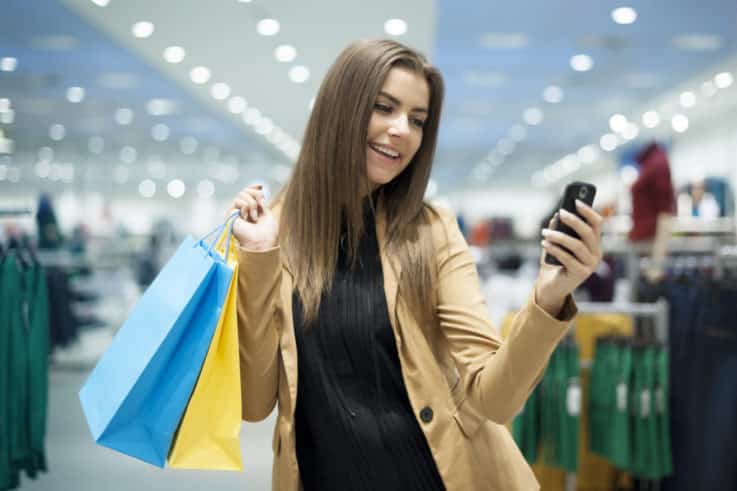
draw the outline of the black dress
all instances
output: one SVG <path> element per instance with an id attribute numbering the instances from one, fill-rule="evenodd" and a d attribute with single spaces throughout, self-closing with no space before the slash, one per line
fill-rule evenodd
<path id="1" fill-rule="evenodd" d="M 345 250 L 341 247 L 332 291 L 323 296 L 316 323 L 308 333 L 303 330 L 301 302 L 295 290 L 293 297 L 294 324 L 298 350 L 298 394 L 295 418 L 296 430 L 296 451 L 304 490 L 429 491 L 445 489 L 424 435 L 413 413 L 404 383 L 392 328 L 390 323 L 383 285 L 383 276 L 373 214 L 367 205 L 365 215 L 365 231 L 355 269 L 351 269 Z"/>

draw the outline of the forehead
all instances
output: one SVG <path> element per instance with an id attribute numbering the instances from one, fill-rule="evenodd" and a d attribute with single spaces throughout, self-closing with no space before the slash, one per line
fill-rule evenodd
<path id="1" fill-rule="evenodd" d="M 402 67 L 394 67 L 390 69 L 381 90 L 391 95 L 400 100 L 402 104 L 414 108 L 428 108 L 429 102 L 429 87 L 427 82 L 423 75 Z"/>

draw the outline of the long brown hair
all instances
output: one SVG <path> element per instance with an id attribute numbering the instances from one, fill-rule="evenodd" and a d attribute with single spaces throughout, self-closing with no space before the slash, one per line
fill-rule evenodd
<path id="1" fill-rule="evenodd" d="M 391 68 L 401 67 L 422 75 L 428 84 L 430 93 L 429 113 L 424 126 L 421 146 L 405 170 L 379 191 L 387 224 L 385 248 L 386 253 L 399 259 L 402 268 L 400 291 L 415 313 L 424 317 L 435 304 L 432 294 L 436 276 L 433 247 L 429 224 L 429 208 L 423 201 L 435 152 L 444 88 L 441 74 L 419 53 L 393 40 L 355 41 L 339 55 L 323 80 L 308 122 L 301 151 L 290 179 L 277 200 L 283 202 L 280 218 L 280 244 L 293 273 L 302 304 L 304 325 L 309 327 L 317 316 L 322 295 L 331 289 L 337 261 L 342 222 L 345 218 L 348 256 L 355 260 L 363 227 L 363 198 L 371 193 L 366 168 L 367 130 L 376 99 Z"/>

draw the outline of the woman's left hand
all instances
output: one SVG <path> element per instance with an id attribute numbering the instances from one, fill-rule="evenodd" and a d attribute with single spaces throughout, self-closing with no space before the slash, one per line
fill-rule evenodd
<path id="1" fill-rule="evenodd" d="M 550 314 L 557 317 L 567 297 L 597 269 L 602 258 L 601 241 L 601 227 L 603 220 L 599 214 L 587 205 L 577 200 L 576 203 L 577 209 L 585 221 L 573 214 L 563 210 L 551 219 L 548 228 L 542 231 L 544 239 L 542 243 L 541 268 L 535 286 L 535 297 L 538 304 Z M 581 239 L 578 239 L 553 229 L 557 218 L 577 232 Z M 563 266 L 548 265 L 544 260 L 546 252 L 556 257 Z M 564 250 L 561 246 L 565 247 L 568 251 Z"/>

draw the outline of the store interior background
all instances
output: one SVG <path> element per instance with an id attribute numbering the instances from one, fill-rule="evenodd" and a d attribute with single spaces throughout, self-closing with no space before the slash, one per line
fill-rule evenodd
<path id="1" fill-rule="evenodd" d="M 315 95 L 330 63 L 349 42 L 362 38 L 393 37 L 423 52 L 445 77 L 446 97 L 434 170 L 426 197 L 459 212 L 468 227 L 495 216 L 513 224 L 513 233 L 494 249 L 494 242 L 474 249 L 481 264 L 498 251 L 523 250 L 523 256 L 537 255 L 541 222 L 554 207 L 566 182 L 586 180 L 597 185 L 596 209 L 609 211 L 603 244 L 612 250 L 627 248 L 631 208 L 630 186 L 637 178 L 636 152 L 654 140 L 667 149 L 676 195 L 705 178 L 720 177 L 737 190 L 737 4 L 732 0 L 609 1 L 529 0 L 498 2 L 475 0 L 404 1 L 182 0 L 176 2 L 133 0 L 4 0 L 0 6 L 0 243 L 19 233 L 37 239 L 36 213 L 43 193 L 52 203 L 63 242 L 52 250 L 38 250 L 39 259 L 48 266 L 73 269 L 87 266 L 93 273 L 77 287 L 100 297 L 76 313 L 91 319 L 91 326 L 54 350 L 51 359 L 48 444 L 49 472 L 34 480 L 24 480 L 20 489 L 203 489 L 268 489 L 271 469 L 271 420 L 243 426 L 245 474 L 160 471 L 93 445 L 76 398 L 79 386 L 156 271 L 185 235 L 201 236 L 222 221 L 235 194 L 248 183 L 261 182 L 272 196 L 288 178 Z M 715 218 L 683 216 L 673 222 L 676 244 L 718 237 L 719 245 L 735 245 L 734 210 Z M 497 326 L 514 303 L 524 300 L 528 282 L 494 282 L 489 291 L 507 293 L 498 303 L 490 293 L 490 308 Z M 632 285 L 618 284 L 618 300 L 631 300 Z M 676 215 L 693 215 L 680 207 Z"/>

